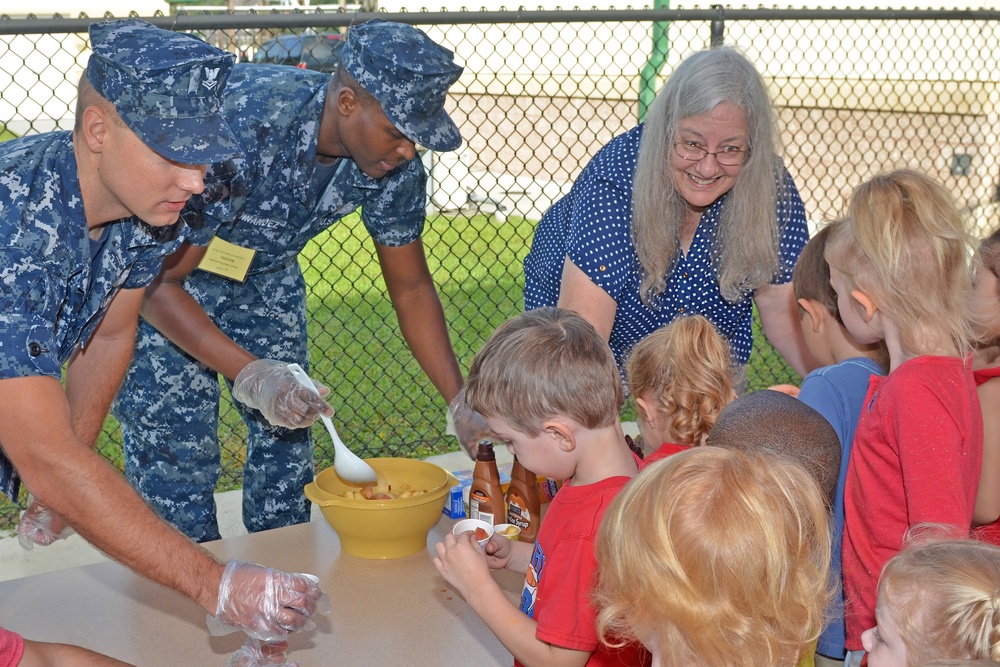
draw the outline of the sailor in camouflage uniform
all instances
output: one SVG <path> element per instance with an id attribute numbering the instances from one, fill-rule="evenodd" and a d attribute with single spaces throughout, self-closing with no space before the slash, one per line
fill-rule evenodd
<path id="1" fill-rule="evenodd" d="M 285 366 L 288 362 L 308 363 L 304 281 L 296 256 L 313 236 L 361 206 L 363 222 L 375 243 L 382 270 L 404 336 L 418 361 L 445 399 L 454 402 L 463 380 L 449 340 L 443 310 L 426 263 L 421 237 L 425 218 L 426 174 L 414 148 L 417 143 L 439 151 L 455 150 L 462 143 L 459 131 L 444 109 L 446 93 L 462 72 L 449 51 L 412 26 L 375 20 L 349 29 L 338 72 L 331 75 L 302 69 L 246 63 L 236 65 L 225 95 L 224 112 L 247 157 L 237 162 L 247 190 L 239 216 L 223 209 L 218 238 L 255 252 L 244 282 L 193 268 L 201 262 L 206 249 L 188 245 L 174 257 L 144 305 L 135 356 L 113 409 L 123 428 L 127 478 L 163 516 L 196 541 L 219 539 L 213 494 L 221 470 L 217 431 L 221 373 L 232 391 L 235 405 L 248 430 L 243 496 L 243 522 L 251 532 L 309 521 L 309 510 L 303 487 L 314 478 L 311 429 L 305 427 L 318 417 L 289 400 L 282 409 L 268 410 L 261 399 L 299 386 Z M 473 412 L 464 425 L 470 442 L 487 427 Z"/>
<path id="2" fill-rule="evenodd" d="M 198 243 L 212 233 L 196 209 L 183 210 L 192 196 L 206 191 L 205 166 L 240 156 L 238 145 L 220 113 L 222 92 L 235 58 L 191 36 L 169 32 L 137 20 L 92 23 L 90 33 L 93 52 L 79 86 L 75 129 L 16 139 L 0 145 L 0 300 L 0 459 L 14 467 L 36 499 L 17 529 L 26 546 L 52 542 L 66 522 L 95 546 L 133 569 L 194 599 L 220 621 L 243 628 L 264 640 L 304 627 L 320 593 L 315 584 L 303 578 L 245 563 L 221 564 L 157 517 L 118 473 L 92 449 L 130 357 L 143 290 L 159 272 L 164 257 L 186 239 Z M 294 599 L 303 613 L 269 612 L 265 604 Z M 59 383 L 65 363 L 65 388 Z"/>

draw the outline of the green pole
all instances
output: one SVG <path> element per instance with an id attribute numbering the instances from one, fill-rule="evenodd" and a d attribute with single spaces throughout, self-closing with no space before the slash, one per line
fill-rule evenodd
<path id="1" fill-rule="evenodd" d="M 668 21 L 658 21 L 653 23 L 653 36 L 652 51 L 640 74 L 640 85 L 638 97 L 638 116 L 640 123 L 645 119 L 648 109 L 656 96 L 656 80 L 659 73 L 666 61 L 669 51 Z M 669 0 L 654 0 L 654 9 L 669 9 Z"/>

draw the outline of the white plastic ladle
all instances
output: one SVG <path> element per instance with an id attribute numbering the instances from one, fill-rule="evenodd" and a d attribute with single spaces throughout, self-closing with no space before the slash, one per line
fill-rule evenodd
<path id="1" fill-rule="evenodd" d="M 342 441 L 339 437 L 331 419 L 323 415 L 319 415 L 330 435 L 335 449 L 334 469 L 339 477 L 346 481 L 358 484 L 377 481 L 377 474 L 371 466 L 352 452 Z M 290 363 L 288 368 L 296 379 L 304 386 L 316 392 L 316 386 L 298 363 Z"/>

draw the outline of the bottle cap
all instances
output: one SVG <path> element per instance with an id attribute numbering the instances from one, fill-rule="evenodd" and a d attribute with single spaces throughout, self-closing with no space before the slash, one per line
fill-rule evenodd
<path id="1" fill-rule="evenodd" d="M 481 461 L 491 461 L 495 460 L 495 452 L 493 447 L 493 443 L 489 440 L 481 440 L 478 445 L 476 460 Z"/>

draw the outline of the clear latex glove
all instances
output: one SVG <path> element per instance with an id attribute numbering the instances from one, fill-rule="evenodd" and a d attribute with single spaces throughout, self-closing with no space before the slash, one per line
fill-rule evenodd
<path id="1" fill-rule="evenodd" d="M 463 387 L 449 405 L 449 413 L 454 423 L 454 433 L 469 457 L 475 459 L 479 441 L 486 439 L 492 440 L 496 437 L 479 413 L 471 409 L 465 402 L 465 388 Z"/>
<path id="2" fill-rule="evenodd" d="M 32 550 L 34 545 L 48 546 L 58 540 L 64 539 L 76 532 L 66 523 L 63 518 L 46 505 L 29 495 L 27 508 L 23 514 L 17 526 L 18 539 L 21 547 L 27 550 Z"/>
<path id="3" fill-rule="evenodd" d="M 207 616 L 207 622 L 210 633 L 215 636 L 223 635 L 242 630 L 249 636 L 267 642 L 279 641 L 294 632 L 313 629 L 315 624 L 310 617 L 317 612 L 328 613 L 332 610 L 329 599 L 319 588 L 317 577 L 307 574 L 295 574 L 232 559 L 226 565 L 220 585 L 215 616 Z"/>
<path id="4" fill-rule="evenodd" d="M 330 393 L 326 387 L 314 381 L 316 393 L 301 385 L 283 361 L 260 359 L 247 364 L 235 379 L 232 394 L 234 399 L 251 408 L 258 409 L 272 425 L 290 428 L 301 428 L 309 426 L 322 414 L 332 418 L 334 411 L 321 397 Z"/>
<path id="5" fill-rule="evenodd" d="M 227 667 L 257 667 L 261 666 L 298 667 L 297 663 L 285 662 L 285 654 L 288 645 L 287 641 L 269 642 L 263 642 L 254 638 L 248 638 L 247 642 L 237 651 L 232 655 L 227 663 Z"/>

